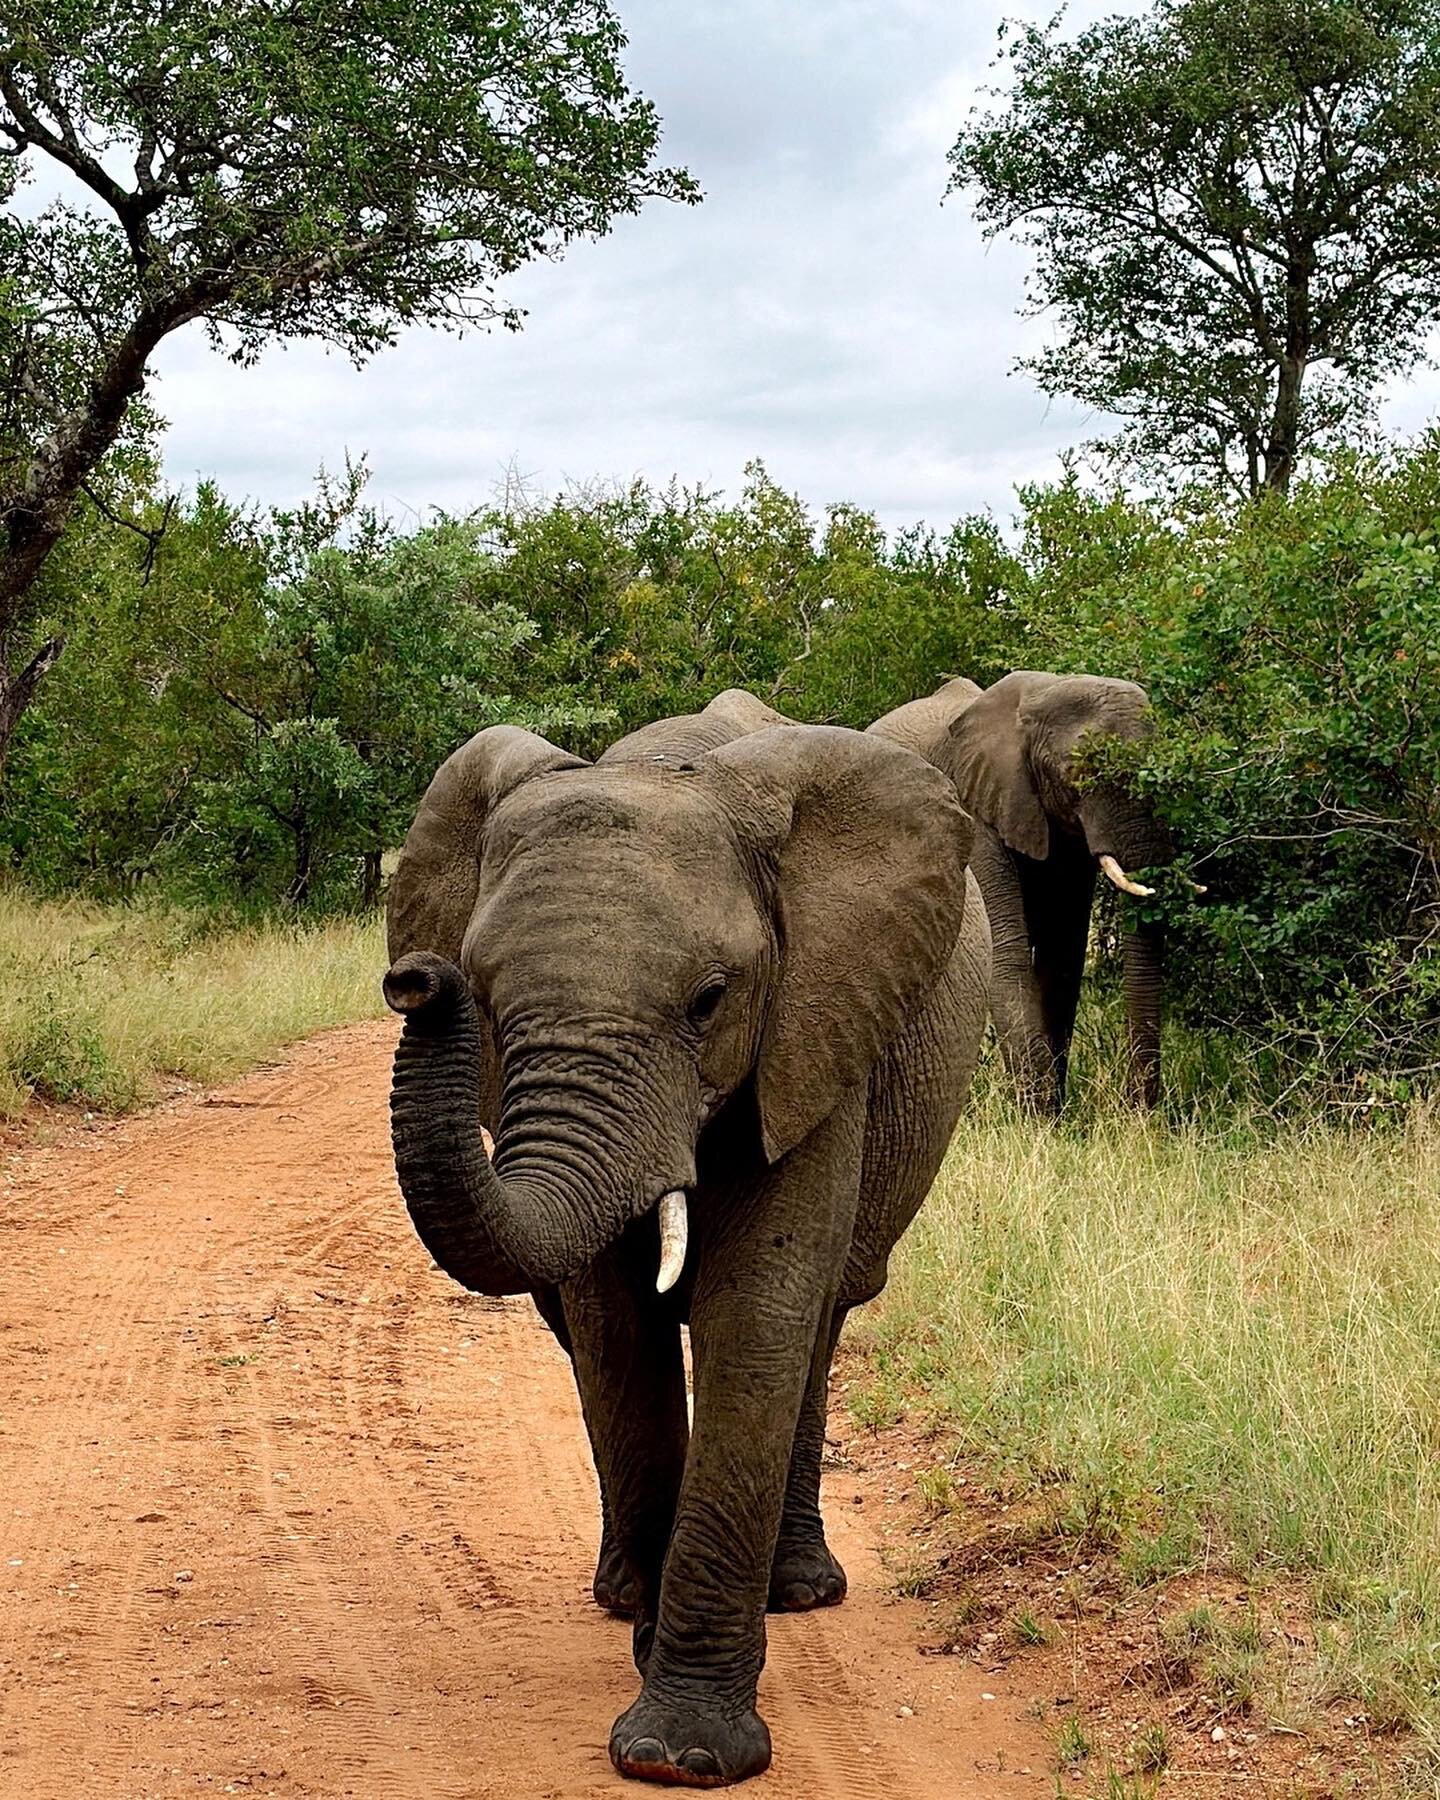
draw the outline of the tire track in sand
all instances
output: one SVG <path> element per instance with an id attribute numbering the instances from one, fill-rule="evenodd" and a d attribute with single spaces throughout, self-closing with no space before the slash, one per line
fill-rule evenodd
<path id="1" fill-rule="evenodd" d="M 0 1793 L 141 1797 L 225 1791 L 410 1800 L 586 1800 L 640 1790 L 613 1775 L 604 1750 L 610 1722 L 637 1691 L 627 1632 L 588 1603 L 599 1510 L 567 1362 L 526 1301 L 490 1303 L 463 1294 L 427 1264 L 395 1193 L 386 1137 L 389 1024 L 350 1027 L 301 1046 L 283 1067 L 105 1131 L 103 1149 L 83 1140 L 25 1158 L 0 1205 L 0 1382 Z M 921 1608 L 889 1598 L 866 1515 L 850 1503 L 864 1476 L 826 1476 L 852 1599 L 830 1614 L 773 1620 L 761 1701 L 777 1741 L 775 1769 L 754 1791 L 777 1800 L 991 1800 L 1048 1795 L 1043 1746 L 996 1675 L 988 1703 L 969 1664 L 915 1654 Z"/>

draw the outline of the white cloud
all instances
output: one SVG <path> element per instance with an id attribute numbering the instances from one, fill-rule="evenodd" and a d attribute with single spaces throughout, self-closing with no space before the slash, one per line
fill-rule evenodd
<path id="1" fill-rule="evenodd" d="M 227 365 L 194 330 L 162 349 L 153 396 L 170 421 L 166 469 L 179 482 L 213 473 L 228 491 L 274 502 L 298 497 L 321 462 L 335 467 L 346 450 L 370 456 L 377 497 L 400 509 L 464 508 L 484 499 L 511 460 L 551 488 L 571 477 L 679 476 L 734 490 L 751 456 L 816 505 L 843 498 L 877 510 L 891 524 L 923 515 L 940 524 L 979 506 L 1009 512 L 1014 483 L 1055 471 L 1059 452 L 1097 430 L 1097 422 L 1007 372 L 1015 357 L 1044 337 L 1041 324 L 1019 318 L 1026 259 L 1013 245 L 982 243 L 961 198 L 942 206 L 948 145 L 986 73 L 1000 12 L 928 0 L 730 0 L 701 9 L 663 0 L 621 0 L 633 77 L 666 119 L 665 158 L 689 165 L 708 195 L 701 208 L 653 206 L 602 241 L 522 272 L 509 294 L 530 309 L 525 331 L 456 338 L 416 331 L 360 371 L 312 346 L 272 351 L 252 370 Z M 1427 417 L 1438 388 L 1429 377 L 1395 402 L 1405 418 Z M 1073 6 L 1076 24 L 1114 6 Z"/>

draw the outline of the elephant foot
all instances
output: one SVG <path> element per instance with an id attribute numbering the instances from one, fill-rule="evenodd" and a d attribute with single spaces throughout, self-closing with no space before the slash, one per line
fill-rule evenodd
<path id="1" fill-rule="evenodd" d="M 614 1725 L 608 1747 L 613 1765 L 624 1776 L 674 1785 L 711 1788 L 736 1783 L 763 1773 L 771 1763 L 770 1731 L 754 1709 L 732 1717 L 705 1710 L 697 1702 L 667 1703 L 642 1694 Z"/>
<path id="2" fill-rule="evenodd" d="M 823 1540 L 789 1544 L 782 1539 L 777 1548 L 771 1573 L 767 1610 L 774 1612 L 806 1611 L 839 1604 L 845 1598 L 848 1586 L 845 1571 Z"/>
<path id="3" fill-rule="evenodd" d="M 631 1618 L 639 1611 L 641 1598 L 640 1586 L 623 1554 L 607 1535 L 603 1538 L 592 1585 L 592 1593 L 597 1606 L 616 1617 Z"/>

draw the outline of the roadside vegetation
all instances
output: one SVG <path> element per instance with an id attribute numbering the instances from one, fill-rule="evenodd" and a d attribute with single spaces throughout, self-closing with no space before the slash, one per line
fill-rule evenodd
<path id="1" fill-rule="evenodd" d="M 919 1488 L 940 1514 L 974 1507 L 976 1490 L 954 1485 L 962 1468 L 1024 1520 L 1013 1560 L 1034 1552 L 1123 1598 L 1201 1576 L 1248 1587 L 1258 1619 L 1271 1591 L 1301 1610 L 1299 1626 L 1272 1639 L 1220 1609 L 1184 1658 L 1172 1652 L 1188 1611 L 1177 1602 L 1158 1653 L 1167 1690 L 1195 1680 L 1215 1714 L 1303 1729 L 1337 1701 L 1374 1733 L 1413 1728 L 1423 1743 L 1440 1741 L 1440 1484 L 1435 1404 L 1440 1372 L 1440 1116 L 1420 1101 L 1379 1130 L 1327 1114 L 1195 1113 L 1185 1121 L 1139 1118 L 1098 1082 L 1058 1128 L 1019 1117 L 989 1070 L 933 1194 L 895 1257 L 886 1296 L 856 1320 L 851 1340 L 867 1357 L 849 1399 L 859 1421 L 883 1426 L 902 1417 L 933 1434 Z M 1061 1587 L 1041 1588 L 1052 1609 L 1015 1625 L 1017 1642 L 1038 1642 L 1067 1615 Z"/>
<path id="2" fill-rule="evenodd" d="M 474 514 L 403 532 L 366 502 L 362 469 L 323 481 L 305 507 L 266 514 L 204 488 L 174 512 L 150 563 L 97 517 L 73 526 L 40 580 L 71 642 L 18 729 L 0 799 L 0 859 L 33 891 L 277 911 L 308 918 L 374 906 L 383 852 L 397 845 L 431 772 L 470 732 L 501 720 L 529 726 L 584 755 L 652 718 L 696 708 L 729 684 L 750 687 L 794 717 L 861 725 L 956 673 L 987 683 L 1012 667 L 1139 679 L 1152 696 L 1160 731 L 1131 766 L 1110 771 L 1151 791 L 1206 899 L 1162 870 L 1150 908 L 1171 926 L 1173 1006 L 1210 1058 L 1195 1091 L 1323 1100 L 1353 1110 L 1403 1106 L 1440 1071 L 1440 545 L 1440 435 L 1404 447 L 1338 457 L 1277 495 L 1241 502 L 1193 495 L 1182 509 L 1070 476 L 1022 491 L 1006 527 L 985 516 L 887 534 L 868 513 L 839 504 L 818 515 L 756 464 L 737 496 L 627 484 L 546 497 L 513 492 Z M 1111 955 L 1125 914 L 1109 906 L 1100 951 Z"/>
<path id="3" fill-rule="evenodd" d="M 319 1029 L 382 1012 L 377 975 L 384 965 L 379 921 L 338 918 L 301 922 L 280 918 L 250 920 L 165 907 L 106 906 L 83 900 L 38 901 L 16 890 L 0 890 L 0 1116 L 15 1117 L 31 1096 L 114 1112 L 156 1097 L 171 1080 L 217 1081 L 242 1071 L 290 1042 Z"/>

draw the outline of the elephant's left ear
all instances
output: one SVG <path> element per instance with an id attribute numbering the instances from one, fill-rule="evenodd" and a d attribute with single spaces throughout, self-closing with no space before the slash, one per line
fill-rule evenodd
<path id="1" fill-rule="evenodd" d="M 946 776 L 914 754 L 875 736 L 838 728 L 790 726 L 752 734 L 712 753 L 714 762 L 740 776 L 769 803 L 761 809 L 775 840 L 762 848 L 778 861 L 777 924 L 782 948 L 780 976 L 760 1045 L 756 1079 L 764 1150 L 772 1162 L 796 1146 L 864 1079 L 948 965 L 961 928 L 973 825 Z"/>

